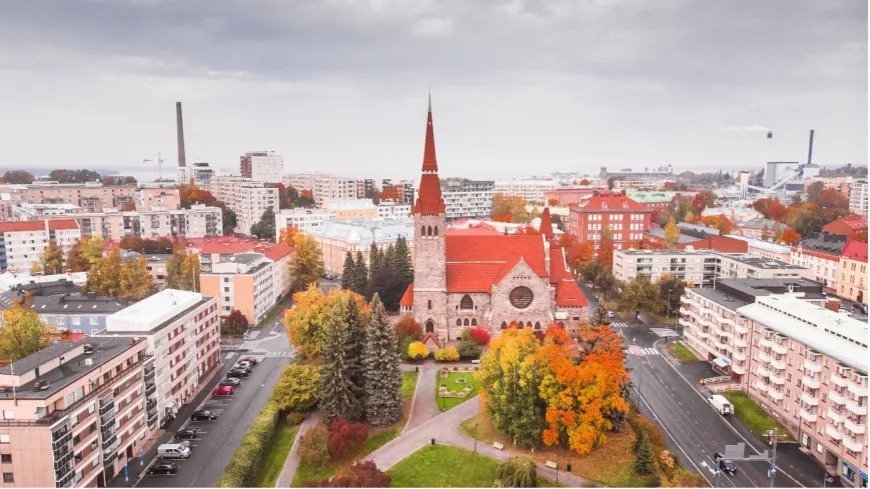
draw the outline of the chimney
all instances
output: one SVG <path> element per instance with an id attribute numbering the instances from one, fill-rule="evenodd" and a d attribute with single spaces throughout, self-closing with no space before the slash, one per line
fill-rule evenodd
<path id="1" fill-rule="evenodd" d="M 178 160 L 178 167 L 186 167 L 186 162 L 184 142 L 183 124 L 181 103 L 179 100 L 176 104 L 177 132 Z"/>
<path id="2" fill-rule="evenodd" d="M 809 140 L 809 147 L 808 152 L 807 165 L 812 164 L 813 145 L 814 139 L 814 129 L 810 129 Z"/>

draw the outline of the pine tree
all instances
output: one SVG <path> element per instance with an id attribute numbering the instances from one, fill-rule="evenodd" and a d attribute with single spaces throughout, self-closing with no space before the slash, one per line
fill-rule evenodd
<path id="1" fill-rule="evenodd" d="M 368 291 L 365 298 L 370 299 L 374 293 L 378 293 L 382 290 L 383 284 L 382 282 L 383 276 L 382 270 L 384 265 L 383 260 L 383 255 L 380 249 L 373 242 L 370 247 L 368 278 Z"/>
<path id="2" fill-rule="evenodd" d="M 352 289 L 355 272 L 355 264 L 352 256 L 349 250 L 346 254 L 342 272 L 341 287 L 343 289 L 350 290 L 354 290 Z"/>
<path id="3" fill-rule="evenodd" d="M 346 369 L 345 378 L 349 379 L 354 395 L 354 404 L 346 411 L 342 413 L 349 421 L 358 421 L 363 419 L 365 415 L 365 378 L 363 366 L 363 359 L 365 344 L 365 331 L 367 320 L 366 315 L 360 310 L 355 297 L 348 295 L 347 300 L 347 312 L 344 323 L 348 331 L 348 340 L 345 346 Z"/>
<path id="4" fill-rule="evenodd" d="M 365 296 L 368 292 L 369 285 L 368 270 L 366 263 L 361 252 L 358 251 L 354 265 L 354 269 L 351 290 Z"/>
<path id="5" fill-rule="evenodd" d="M 638 434 L 638 438 L 636 444 L 636 451 L 635 468 L 636 472 L 643 474 L 652 474 L 655 470 L 652 449 L 649 440 L 644 431 L 640 431 Z"/>
<path id="6" fill-rule="evenodd" d="M 366 404 L 365 408 L 367 421 L 377 426 L 388 426 L 398 422 L 402 413 L 402 400 L 401 396 L 402 376 L 399 365 L 396 340 L 379 297 L 376 293 L 371 300 L 371 313 L 366 330 L 366 338 L 363 362 L 365 377 Z"/>
<path id="7" fill-rule="evenodd" d="M 347 344 L 352 341 L 347 324 L 343 322 L 347 315 L 347 302 L 340 301 L 334 304 L 327 317 L 325 344 L 322 353 L 324 365 L 320 382 L 319 397 L 319 407 L 327 424 L 331 423 L 339 416 L 351 411 L 357 402 L 357 393 L 348 376 Z"/>
<path id="8" fill-rule="evenodd" d="M 396 270 L 406 287 L 413 281 L 413 270 L 411 262 L 410 252 L 408 247 L 406 238 L 403 236 L 399 236 L 395 243 L 395 252 L 397 259 L 397 268 Z"/>
<path id="9" fill-rule="evenodd" d="M 541 367 L 530 358 L 517 365 L 516 373 L 517 379 L 515 401 L 515 408 L 516 415 L 512 421 L 509 434 L 516 444 L 525 448 L 534 448 L 541 440 L 542 433 L 545 427 L 545 417 L 546 405 L 541 398 L 539 391 L 541 380 L 540 372 Z"/>

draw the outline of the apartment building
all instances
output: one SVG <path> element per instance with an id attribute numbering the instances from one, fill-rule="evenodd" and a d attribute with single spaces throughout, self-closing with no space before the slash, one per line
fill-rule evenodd
<path id="1" fill-rule="evenodd" d="M 157 209 L 162 210 L 175 210 L 180 209 L 180 196 L 178 188 L 164 185 L 165 184 L 145 184 L 139 187 L 134 194 L 135 208 L 140 211 L 148 211 Z M 194 181 L 200 182 L 199 179 Z"/>
<path id="2" fill-rule="evenodd" d="M 9 221 L 0 223 L 0 270 L 9 270 L 17 272 L 28 272 L 32 266 L 39 261 L 39 257 L 52 240 L 62 248 L 65 256 L 74 244 L 82 235 L 79 227 L 75 220 L 66 218 L 32 221 Z"/>
<path id="3" fill-rule="evenodd" d="M 172 289 L 165 289 L 113 314 L 106 317 L 106 328 L 93 338 L 143 339 L 146 353 L 154 357 L 154 381 L 156 389 L 155 400 L 158 426 L 166 416 L 176 414 L 179 408 L 192 400 L 202 385 L 220 365 L 220 329 L 216 299 L 199 293 Z"/>
<path id="4" fill-rule="evenodd" d="M 323 207 L 328 201 L 338 199 L 353 199 L 357 198 L 357 180 L 328 174 L 316 173 L 306 173 L 302 174 L 294 174 L 286 175 L 283 180 L 286 185 L 294 187 L 299 192 L 306 190 L 311 191 L 317 207 Z"/>
<path id="5" fill-rule="evenodd" d="M 628 198 L 623 193 L 597 193 L 582 202 L 570 206 L 567 224 L 567 232 L 574 235 L 578 243 L 592 242 L 597 250 L 605 229 L 610 231 L 616 249 L 621 249 L 630 243 L 638 243 L 642 241 L 646 232 L 650 229 L 652 211 Z"/>
<path id="6" fill-rule="evenodd" d="M 654 210 L 667 209 L 675 197 L 679 196 L 683 196 L 691 198 L 695 196 L 698 192 L 690 191 L 672 191 L 650 190 L 642 190 L 635 188 L 626 189 L 626 196 L 631 199 L 649 209 Z"/>
<path id="7" fill-rule="evenodd" d="M 727 235 L 722 237 L 745 242 L 747 246 L 745 252 L 767 258 L 795 264 L 791 259 L 791 247 L 749 237 L 736 235 Z M 805 265 L 799 264 L 798 265 L 807 267 Z"/>
<path id="8" fill-rule="evenodd" d="M 55 217 L 48 218 L 49 220 L 62 219 L 73 219 L 80 227 L 82 237 L 98 236 L 106 240 L 117 241 L 126 236 L 136 236 L 144 238 L 170 237 L 175 238 L 192 238 L 223 235 L 222 208 L 195 204 L 188 209 L 163 209 L 124 211 L 108 208 L 98 213 L 82 213 L 65 216 L 63 218 Z"/>
<path id="9" fill-rule="evenodd" d="M 332 214 L 332 218 L 340 220 L 353 219 L 369 219 L 377 217 L 379 213 L 378 208 L 370 199 L 331 199 L 323 203 L 322 209 Z"/>
<path id="10" fill-rule="evenodd" d="M 283 181 L 283 158 L 273 151 L 258 151 L 254 152 L 249 152 L 240 157 L 240 173 L 243 177 L 268 183 L 278 183 Z"/>
<path id="11" fill-rule="evenodd" d="M 293 209 L 281 209 L 276 215 L 276 222 L 275 227 L 277 240 L 281 232 L 284 228 L 293 227 L 306 234 L 311 230 L 320 226 L 325 222 L 332 219 L 333 215 L 331 212 L 321 209 L 295 208 Z"/>
<path id="12" fill-rule="evenodd" d="M 133 304 L 133 302 L 81 291 L 81 287 L 64 277 L 53 281 L 22 284 L 0 294 L 0 310 L 13 307 L 27 298 L 32 308 L 46 323 L 62 332 L 69 332 L 75 334 L 95 334 L 106 327 L 106 317 Z"/>
<path id="13" fill-rule="evenodd" d="M 277 294 L 274 287 L 273 264 L 265 255 L 258 253 L 238 253 L 211 265 L 211 272 L 200 274 L 200 286 L 204 295 L 216 298 L 219 312 L 222 317 L 226 317 L 234 309 L 239 310 L 247 319 L 249 324 L 254 325 L 266 317 L 269 311 L 277 302 Z"/>
<path id="14" fill-rule="evenodd" d="M 866 217 L 868 214 L 868 182 L 866 178 L 861 179 L 857 179 L 850 184 L 849 195 L 849 207 L 850 211 Z"/>
<path id="15" fill-rule="evenodd" d="M 802 241 L 795 247 L 791 248 L 789 263 L 809 269 L 808 277 L 823 284 L 827 290 L 838 293 L 837 282 L 837 277 L 840 258 L 840 251 L 845 244 L 845 238 L 840 241 L 840 246 L 825 246 L 825 237 L 833 235 L 822 235 L 821 237 Z"/>
<path id="16" fill-rule="evenodd" d="M 10 220 L 17 221 L 36 220 L 43 219 L 47 217 L 74 215 L 83 212 L 81 207 L 73 204 L 59 203 L 53 203 L 49 204 L 41 203 L 17 202 L 12 209 L 12 215 Z"/>
<path id="17" fill-rule="evenodd" d="M 612 271 L 615 278 L 624 281 L 630 281 L 638 275 L 645 275 L 653 281 L 658 280 L 664 275 L 681 278 L 692 286 L 711 286 L 716 279 L 731 278 L 798 278 L 805 277 L 810 273 L 807 269 L 793 264 L 756 255 L 736 253 L 723 253 L 710 250 L 695 250 L 689 247 L 684 250 L 649 249 L 637 250 L 618 250 L 614 252 Z"/>
<path id="18" fill-rule="evenodd" d="M 745 388 L 751 397 L 794 435 L 800 445 L 820 461 L 831 474 L 837 472 L 846 487 L 866 487 L 868 466 L 867 433 L 868 401 L 868 328 L 866 322 L 851 318 L 847 314 L 834 312 L 803 300 L 793 293 L 758 297 L 755 302 L 737 309 L 740 316 L 748 319 L 747 326 L 751 333 L 751 353 Z"/>
<path id="19" fill-rule="evenodd" d="M 278 199 L 278 188 L 266 187 L 262 181 L 236 176 L 216 176 L 212 182 L 212 194 L 219 200 L 227 205 L 237 215 L 237 222 L 236 231 L 248 235 L 251 227 L 259 221 L 265 211 L 270 208 L 274 211 L 279 210 Z"/>
<path id="20" fill-rule="evenodd" d="M 0 192 L 8 193 L 13 202 L 22 202 L 52 204 L 72 204 L 80 207 L 86 212 L 100 212 L 104 207 L 121 208 L 135 204 L 135 196 L 137 188 L 135 184 L 123 185 L 104 185 L 99 182 L 93 182 L 82 184 L 62 184 L 51 182 L 36 182 L 29 184 L 14 184 L 0 185 Z"/>
<path id="21" fill-rule="evenodd" d="M 209 163 L 204 161 L 199 161 L 188 165 L 177 168 L 177 180 L 178 184 L 186 185 L 192 180 L 196 184 L 202 188 L 204 186 L 208 186 L 215 175 L 215 170 L 211 168 Z"/>
<path id="22" fill-rule="evenodd" d="M 392 218 L 396 219 L 405 218 L 411 218 L 411 206 L 412 205 L 386 201 L 388 202 L 381 202 L 377 207 L 377 217 L 387 219 Z"/>
<path id="23" fill-rule="evenodd" d="M 546 204 L 552 207 L 566 207 L 572 204 L 576 204 L 592 196 L 597 192 L 608 192 L 606 184 L 602 185 L 583 185 L 567 187 L 560 187 L 545 191 L 544 196 Z"/>
<path id="24" fill-rule="evenodd" d="M 492 201 L 494 193 L 494 181 L 475 181 L 466 179 L 452 178 L 445 180 L 442 196 L 445 204 L 445 216 L 449 222 L 461 218 L 490 217 L 492 213 Z"/>
<path id="25" fill-rule="evenodd" d="M 413 223 L 411 219 L 374 219 L 339 221 L 329 221 L 307 233 L 320 245 L 324 263 L 324 272 L 339 275 L 343 272 L 344 259 L 348 251 L 355 256 L 357 252 L 361 252 L 364 258 L 368 263 L 370 247 L 372 243 L 382 250 L 386 249 L 388 245 L 395 242 L 399 236 L 404 236 L 412 255 L 413 251 L 412 247 L 414 234 Z"/>
<path id="26" fill-rule="evenodd" d="M 662 190 L 666 185 L 676 183 L 676 179 L 672 178 L 668 179 L 657 179 L 635 178 L 625 177 L 627 178 L 615 179 L 613 181 L 613 191 L 626 191 L 633 190 L 650 192 Z"/>
<path id="27" fill-rule="evenodd" d="M 0 464 L 4 487 L 105 487 L 116 474 L 145 447 L 145 442 L 159 426 L 156 408 L 155 357 L 146 350 L 147 343 L 139 338 L 89 338 L 77 342 L 61 341 L 0 369 L 0 408 L 4 412 L 0 424 Z M 43 389 L 33 388 L 38 381 L 48 386 Z"/>
<path id="28" fill-rule="evenodd" d="M 837 283 L 839 296 L 864 304 L 868 304 L 867 281 L 868 243 L 864 241 L 848 240 L 841 253 L 837 271 L 838 275 Z"/>
<path id="29" fill-rule="evenodd" d="M 679 233 L 678 240 L 673 244 L 675 248 L 681 250 L 690 247 L 696 249 L 708 249 L 728 253 L 747 253 L 749 248 L 747 242 L 733 237 L 719 236 L 719 229 L 688 223 L 677 223 Z M 669 248 L 664 228 L 656 226 L 649 229 L 643 236 L 643 244 L 653 248 Z"/>
<path id="30" fill-rule="evenodd" d="M 736 223 L 736 229 L 731 233 L 738 235 L 759 239 L 774 239 L 780 231 L 788 228 L 787 226 L 777 221 L 761 217 L 745 221 L 740 223 Z"/>
<path id="31" fill-rule="evenodd" d="M 550 179 L 530 179 L 523 179 L 504 181 L 494 181 L 493 193 L 511 196 L 518 196 L 529 202 L 539 203 L 541 204 L 545 203 L 545 192 L 553 190 L 561 186 L 558 181 Z"/>
<path id="32" fill-rule="evenodd" d="M 0 273 L 0 294 L 15 288 L 37 284 L 52 282 L 56 282 L 62 279 L 75 285 L 82 286 L 86 283 L 87 277 L 86 272 L 70 272 L 58 274 L 44 275 L 31 275 L 27 272 L 15 273 L 8 271 Z"/>
<path id="33" fill-rule="evenodd" d="M 824 189 L 833 188 L 845 196 L 849 197 L 850 187 L 854 180 L 852 176 L 830 177 L 821 177 L 817 176 L 815 177 L 808 178 L 803 181 L 805 191 L 803 195 L 804 200 L 806 200 L 806 188 L 817 182 L 821 182 Z"/>

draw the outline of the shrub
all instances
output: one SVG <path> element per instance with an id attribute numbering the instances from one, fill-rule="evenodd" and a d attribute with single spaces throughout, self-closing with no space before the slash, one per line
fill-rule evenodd
<path id="1" fill-rule="evenodd" d="M 361 461 L 344 468 L 329 480 L 306 482 L 302 487 L 390 487 L 391 477 L 377 468 L 374 462 L 370 461 Z"/>
<path id="2" fill-rule="evenodd" d="M 655 470 L 654 460 L 651 445 L 644 431 L 640 431 L 638 434 L 636 454 L 635 465 L 636 472 L 643 474 L 652 474 Z"/>
<path id="3" fill-rule="evenodd" d="M 461 341 L 458 347 L 458 351 L 461 359 L 466 360 L 478 359 L 481 354 L 481 350 L 477 343 L 473 341 Z"/>
<path id="4" fill-rule="evenodd" d="M 406 360 L 410 360 L 410 357 L 408 355 L 409 346 L 416 341 L 410 337 L 406 337 L 401 339 L 398 343 L 398 349 L 400 354 L 402 358 Z"/>
<path id="5" fill-rule="evenodd" d="M 251 425 L 249 429 L 228 465 L 217 482 L 217 487 L 251 487 L 254 482 L 255 470 L 270 445 L 279 420 L 279 410 L 274 402 L 269 401 Z"/>
<path id="6" fill-rule="evenodd" d="M 537 487 L 537 475 L 535 465 L 533 461 L 527 457 L 511 456 L 498 466 L 496 477 L 495 487 Z"/>
<path id="7" fill-rule="evenodd" d="M 364 443 L 367 437 L 367 428 L 365 424 L 361 423 L 349 423 L 343 416 L 339 416 L 330 426 L 328 442 L 328 450 L 331 455 L 337 458 L 342 458 L 346 456 Z"/>
<path id="8" fill-rule="evenodd" d="M 422 336 L 422 328 L 420 324 L 414 320 L 412 316 L 408 315 L 404 315 L 395 325 L 394 328 L 397 340 L 401 342 L 405 338 L 410 338 L 413 340 L 419 340 Z"/>
<path id="9" fill-rule="evenodd" d="M 303 413 L 293 411 L 288 413 L 284 417 L 284 422 L 288 425 L 297 425 L 302 423 L 305 418 L 305 414 Z"/>
<path id="10" fill-rule="evenodd" d="M 325 427 L 321 425 L 317 425 L 302 435 L 300 440 L 299 453 L 301 460 L 311 465 L 320 466 L 326 463 L 330 460 L 330 454 L 328 448 L 329 433 Z"/>
<path id="11" fill-rule="evenodd" d="M 434 355 L 436 361 L 445 362 L 454 362 L 459 360 L 460 356 L 459 352 L 456 347 L 452 347 L 442 348 L 436 351 Z"/>
<path id="12" fill-rule="evenodd" d="M 490 335 L 488 331 L 483 328 L 475 327 L 470 330 L 470 340 L 481 346 L 485 346 L 489 343 L 490 339 Z"/>
<path id="13" fill-rule="evenodd" d="M 423 343 L 419 341 L 415 341 L 409 345 L 407 352 L 408 352 L 407 357 L 412 360 L 417 360 L 424 359 L 428 357 L 430 353 L 428 347 Z"/>
<path id="14" fill-rule="evenodd" d="M 291 364 L 285 368 L 273 390 L 272 396 L 281 412 L 295 412 L 304 413 L 309 411 L 317 405 L 317 396 L 321 372 L 321 366 L 307 364 Z"/>

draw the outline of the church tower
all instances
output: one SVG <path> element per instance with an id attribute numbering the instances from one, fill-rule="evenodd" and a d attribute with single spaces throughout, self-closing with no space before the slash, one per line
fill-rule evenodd
<path id="1" fill-rule="evenodd" d="M 414 273 L 413 306 L 414 317 L 422 325 L 424 333 L 435 333 L 442 337 L 446 337 L 447 327 L 447 300 L 445 235 L 446 227 L 445 206 L 442 196 L 436 158 L 432 112 L 430 94 L 428 111 L 422 172 L 417 199 L 413 208 L 415 232 L 414 243 Z"/>

